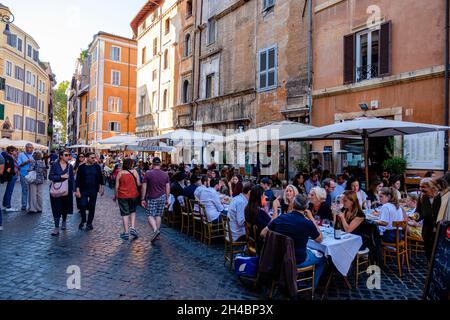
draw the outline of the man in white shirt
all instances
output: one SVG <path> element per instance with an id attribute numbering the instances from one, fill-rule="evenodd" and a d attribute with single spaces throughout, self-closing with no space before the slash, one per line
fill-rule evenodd
<path id="1" fill-rule="evenodd" d="M 228 217 L 230 221 L 230 227 L 233 241 L 244 241 L 246 237 L 245 222 L 245 209 L 248 203 L 251 191 L 254 186 L 254 183 L 246 183 L 243 188 L 243 192 L 234 198 L 230 204 L 228 211 Z"/>
<path id="2" fill-rule="evenodd" d="M 202 186 L 199 186 L 194 193 L 194 196 L 199 200 L 200 204 L 204 205 L 208 222 L 215 223 L 219 223 L 221 220 L 221 214 L 224 209 L 220 199 L 219 193 L 215 189 L 210 187 L 210 177 L 204 176 L 201 181 L 202 181 Z"/>

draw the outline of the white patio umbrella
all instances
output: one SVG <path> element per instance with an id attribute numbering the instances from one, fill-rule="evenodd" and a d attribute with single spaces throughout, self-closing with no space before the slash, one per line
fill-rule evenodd
<path id="1" fill-rule="evenodd" d="M 159 136 L 148 138 L 148 140 L 167 140 L 165 139 L 171 140 L 175 142 L 181 142 L 185 145 L 191 144 L 197 142 L 206 142 L 204 143 L 213 142 L 219 142 L 223 141 L 223 136 L 212 134 L 205 132 L 195 131 L 183 129 L 179 129 Z"/>
<path id="2" fill-rule="evenodd" d="M 75 145 L 67 147 L 69 149 L 85 148 L 90 148 L 90 146 L 88 145 L 83 145 L 79 144 L 81 145 Z"/>
<path id="3" fill-rule="evenodd" d="M 363 117 L 318 128 L 307 131 L 290 134 L 280 137 L 284 140 L 322 140 L 345 139 L 356 136 L 364 139 L 365 174 L 366 178 L 366 186 L 369 182 L 368 159 L 368 137 L 386 137 L 398 135 L 406 135 L 450 130 L 450 127 L 435 125 L 419 123 L 392 120 L 376 118 Z"/>
<path id="4" fill-rule="evenodd" d="M 280 122 L 275 122 L 269 125 L 258 128 L 251 129 L 244 132 L 228 136 L 225 140 L 228 142 L 233 141 L 243 142 L 247 141 L 251 143 L 265 142 L 275 140 L 283 140 L 280 137 L 309 130 L 316 128 L 312 126 L 291 121 L 282 121 Z"/>
<path id="5" fill-rule="evenodd" d="M 32 144 L 35 150 L 48 150 L 48 147 L 44 145 L 38 144 L 30 141 L 24 140 L 11 140 L 12 143 L 10 145 L 14 146 L 21 149 L 25 149 L 26 145 L 28 144 Z"/>
<path id="6" fill-rule="evenodd" d="M 174 147 L 167 146 L 167 144 L 165 143 L 153 140 L 146 139 L 130 146 L 129 150 L 139 151 L 144 152 L 164 152 L 169 153 L 176 152 L 176 148 Z"/>
<path id="7" fill-rule="evenodd" d="M 115 145 L 125 143 L 132 143 L 138 141 L 140 138 L 134 135 L 120 134 L 122 135 L 118 135 L 108 138 L 98 141 L 99 144 L 106 145 Z"/>
<path id="8" fill-rule="evenodd" d="M 8 148 L 6 147 L 11 146 L 13 145 L 13 141 L 9 139 L 5 138 L 1 138 L 3 139 L 0 139 L 0 148 Z"/>

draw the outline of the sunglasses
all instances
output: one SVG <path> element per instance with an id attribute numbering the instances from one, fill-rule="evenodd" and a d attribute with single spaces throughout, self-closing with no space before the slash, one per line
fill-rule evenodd
<path id="1" fill-rule="evenodd" d="M 64 157 L 69 157 L 71 155 L 67 154 L 63 154 Z"/>

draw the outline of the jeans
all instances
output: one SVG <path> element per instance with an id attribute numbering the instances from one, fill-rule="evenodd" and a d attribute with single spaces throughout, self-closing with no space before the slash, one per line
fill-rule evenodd
<path id="1" fill-rule="evenodd" d="M 25 178 L 25 176 L 20 175 L 20 180 L 22 191 L 22 209 L 26 210 L 27 209 L 28 193 L 28 184 Z"/>
<path id="2" fill-rule="evenodd" d="M 87 225 L 91 225 L 94 219 L 97 196 L 97 192 L 81 192 L 80 205 L 81 209 L 80 212 L 82 221 L 80 222 L 85 223 L 86 223 L 86 210 L 90 211 L 89 212 L 89 215 L 87 221 Z"/>
<path id="3" fill-rule="evenodd" d="M 325 256 L 321 258 L 316 257 L 314 253 L 310 250 L 308 249 L 306 250 L 307 256 L 306 260 L 302 263 L 297 265 L 297 267 L 302 268 L 307 267 L 313 265 L 315 265 L 315 279 L 314 284 L 316 288 L 317 288 L 320 278 L 323 273 L 327 260 Z"/>
<path id="4" fill-rule="evenodd" d="M 2 226 L 2 211 L 0 208 L 0 226 Z"/>
<path id="5" fill-rule="evenodd" d="M 11 208 L 11 200 L 15 185 L 16 185 L 17 177 L 17 175 L 16 175 L 12 177 L 11 181 L 8 182 L 6 187 L 3 199 L 3 207 L 8 208 L 8 209 Z"/>

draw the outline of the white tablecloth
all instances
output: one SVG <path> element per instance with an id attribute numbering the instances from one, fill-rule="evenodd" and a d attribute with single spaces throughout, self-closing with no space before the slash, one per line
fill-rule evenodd
<path id="1" fill-rule="evenodd" d="M 360 236 L 347 233 L 343 233 L 341 239 L 339 240 L 334 239 L 334 230 L 331 228 L 322 228 L 323 240 L 320 244 L 310 239 L 308 243 L 308 248 L 317 250 L 325 254 L 326 257 L 331 257 L 332 261 L 336 268 L 343 276 L 347 276 L 349 269 L 359 250 L 362 245 L 362 239 Z"/>

